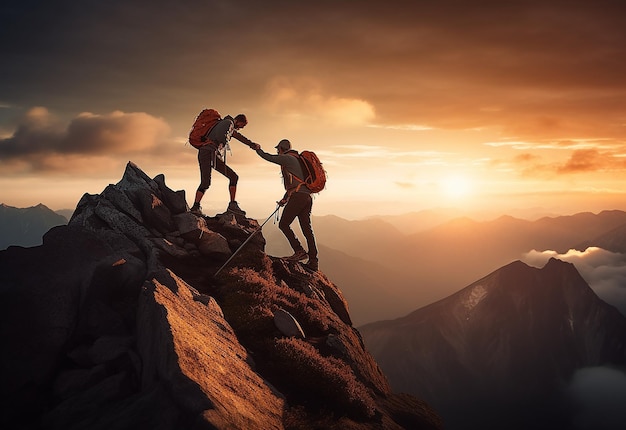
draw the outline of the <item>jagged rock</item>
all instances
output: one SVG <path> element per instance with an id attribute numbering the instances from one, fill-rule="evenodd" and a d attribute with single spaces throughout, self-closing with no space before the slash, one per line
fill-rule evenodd
<path id="1" fill-rule="evenodd" d="M 89 332 L 93 336 L 123 333 L 125 320 L 130 315 L 121 309 L 115 310 L 103 303 L 107 296 L 122 293 L 122 297 L 137 294 L 136 281 L 144 279 L 145 267 L 140 264 L 114 264 L 122 258 L 135 261 L 135 257 L 115 250 L 93 232 L 77 226 L 61 226 L 52 230 L 45 236 L 42 246 L 34 248 L 12 248 L 3 252 L 0 261 L 0 281 L 2 301 L 0 332 L 5 351 L 2 358 L 2 389 L 4 393 L 11 393 L 13 407 L 8 417 L 23 415 L 27 418 L 30 402 L 41 403 L 42 388 L 54 378 L 63 359 L 63 352 L 74 338 L 80 337 Z M 105 317 L 105 313 L 118 315 L 114 318 Z"/>
<path id="2" fill-rule="evenodd" d="M 207 232 L 208 228 L 206 222 L 203 218 L 187 212 L 186 213 L 178 214 L 173 217 L 177 230 L 182 237 L 189 241 L 194 241 L 199 239 L 201 235 Z"/>
<path id="3" fill-rule="evenodd" d="M 305 338 L 305 334 L 297 320 L 288 312 L 283 309 L 277 309 L 274 313 L 273 319 L 276 326 L 283 334 L 290 337 Z"/>
<path id="4" fill-rule="evenodd" d="M 248 219 L 242 220 L 241 217 L 232 213 L 226 213 L 216 216 L 217 222 L 217 226 L 213 224 L 208 226 L 222 232 L 224 235 L 228 237 L 232 247 L 237 248 L 252 235 L 254 235 L 249 241 L 250 246 L 263 250 L 265 245 L 265 240 L 262 234 L 258 234 L 260 226 L 256 220 Z"/>
<path id="5" fill-rule="evenodd" d="M 102 196 L 121 212 L 126 214 L 139 223 L 143 224 L 143 218 L 140 211 L 135 207 L 133 203 L 125 192 L 115 185 L 108 185 L 102 193 Z"/>
<path id="6" fill-rule="evenodd" d="M 352 321 L 348 309 L 348 305 L 340 290 L 337 287 L 330 283 L 323 283 L 322 285 L 325 299 L 327 300 L 331 307 L 343 322 L 349 325 L 352 325 Z M 321 275 L 316 274 L 317 277 Z"/>
<path id="7" fill-rule="evenodd" d="M 138 339 L 138 348 L 143 361 L 142 385 L 149 387 L 161 385 L 184 406 L 185 412 L 218 428 L 282 428 L 282 411 L 285 399 L 269 388 L 267 383 L 252 370 L 245 359 L 247 352 L 240 344 L 228 322 L 193 299 L 191 292 L 184 282 L 168 271 L 160 274 L 144 286 L 139 303 L 138 332 L 143 334 Z M 236 384 L 239 388 L 236 393 L 230 388 Z"/>
<path id="8" fill-rule="evenodd" d="M 186 250 L 164 238 L 150 238 L 149 240 L 157 247 L 172 256 L 181 258 L 185 257 L 189 254 Z"/>
<path id="9" fill-rule="evenodd" d="M 1 358 L 0 427 L 59 429 L 73 428 L 106 429 L 149 428 L 159 430 L 186 428 L 304 428 L 401 429 L 405 422 L 420 422 L 416 429 L 438 429 L 442 426 L 435 412 L 412 396 L 397 401 L 387 381 L 351 323 L 347 304 L 337 287 L 320 272 L 308 273 L 301 264 L 264 255 L 265 240 L 257 221 L 227 213 L 211 217 L 196 217 L 186 212 L 183 192 L 169 191 L 161 174 L 153 180 L 130 161 L 121 180 L 98 195 L 83 194 L 69 223 L 49 230 L 40 247 L 0 250 L 0 333 L 3 344 Z M 246 245 L 216 280 L 215 269 L 245 241 Z M 287 316 L 291 325 L 283 337 L 280 329 Z"/>
<path id="10" fill-rule="evenodd" d="M 325 341 L 327 345 L 337 351 L 342 355 L 347 355 L 348 353 L 348 349 L 339 336 L 336 335 L 331 333 L 327 336 L 326 341 Z"/>
<path id="11" fill-rule="evenodd" d="M 224 236 L 209 229 L 204 218 L 198 217 L 190 213 L 185 213 L 174 216 L 174 221 L 182 238 L 195 244 L 202 255 L 219 258 L 222 256 L 228 257 L 232 254 L 228 242 Z"/>
<path id="12" fill-rule="evenodd" d="M 170 210 L 156 194 L 146 189 L 138 189 L 131 192 L 135 200 L 139 202 L 140 211 L 146 220 L 147 223 L 155 228 L 159 233 L 164 234 L 170 232 L 175 228 L 171 216 Z"/>
<path id="13" fill-rule="evenodd" d="M 159 185 L 145 174 L 137 165 L 132 162 L 128 162 L 126 166 L 122 179 L 117 184 L 123 191 L 148 190 L 157 193 L 159 190 Z"/>
<path id="14" fill-rule="evenodd" d="M 155 176 L 154 180 L 157 184 L 159 188 L 162 198 L 166 205 L 170 210 L 172 214 L 177 215 L 186 212 L 188 209 L 184 190 L 174 191 L 169 188 L 165 183 L 165 176 L 162 174 L 158 174 L 160 175 Z"/>
<path id="15" fill-rule="evenodd" d="M 318 271 L 313 273 L 308 272 L 299 265 L 294 266 L 284 259 L 280 258 L 273 258 L 273 269 L 279 273 L 281 278 L 286 278 L 293 281 L 289 285 L 310 297 L 322 298 L 330 306 L 333 311 L 345 324 L 352 325 L 347 302 L 338 288 L 333 284 L 327 280 L 325 276 Z"/>
<path id="16" fill-rule="evenodd" d="M 192 294 L 194 300 L 199 302 L 205 305 L 212 312 L 216 313 L 223 318 L 224 316 L 222 309 L 214 298 L 205 294 L 201 294 L 191 287 L 189 287 Z"/>
<path id="17" fill-rule="evenodd" d="M 133 337 L 127 335 L 121 336 L 108 336 L 104 335 L 96 340 L 88 351 L 89 356 L 92 362 L 96 364 L 102 364 L 116 359 L 130 352 L 133 345 L 134 339 Z"/>
<path id="18" fill-rule="evenodd" d="M 207 233 L 203 234 L 196 244 L 197 247 L 201 254 L 211 257 L 228 256 L 232 255 L 228 242 L 221 234 L 209 231 Z"/>

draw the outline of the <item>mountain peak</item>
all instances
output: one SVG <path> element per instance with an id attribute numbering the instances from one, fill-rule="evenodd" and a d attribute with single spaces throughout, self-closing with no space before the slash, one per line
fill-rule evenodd
<path id="1" fill-rule="evenodd" d="M 0 250 L 0 283 L 4 306 L 1 323 L 5 352 L 1 358 L 3 404 L 0 416 L 14 427 L 70 428 L 80 423 L 85 427 L 134 428 L 149 425 L 164 429 L 203 426 L 214 428 L 241 428 L 330 427 L 398 429 L 402 428 L 441 429 L 439 417 L 428 405 L 415 397 L 395 394 L 374 359 L 365 349 L 358 331 L 352 325 L 349 309 L 341 291 L 322 272 L 308 273 L 301 264 L 265 254 L 265 241 L 257 221 L 227 212 L 210 217 L 197 217 L 189 212 L 184 192 L 169 189 L 162 174 L 150 179 L 137 165 L 129 161 L 121 180 L 95 195 L 83 194 L 69 223 L 48 230 L 40 247 Z M 245 242 L 245 246 L 216 277 L 216 273 Z"/>
<path id="2" fill-rule="evenodd" d="M 562 421 L 568 419 L 559 408 L 567 403 L 560 393 L 576 370 L 588 367 L 626 364 L 626 318 L 614 308 L 598 298 L 572 264 L 553 258 L 541 268 L 531 267 L 520 261 L 515 261 L 495 271 L 453 295 L 396 320 L 369 324 L 361 328 L 365 343 L 381 365 L 394 389 L 416 394 L 417 391 L 440 411 L 445 420 L 455 428 L 537 428 L 538 420 L 553 419 L 555 423 L 547 427 L 560 428 Z"/>
<path id="3" fill-rule="evenodd" d="M 17 208 L 1 203 L 0 208 L 0 249 L 4 249 L 10 246 L 34 246 L 42 244 L 42 235 L 51 228 L 57 226 L 67 224 L 67 219 L 61 215 L 56 213 L 41 203 L 35 206 L 24 208 Z"/>

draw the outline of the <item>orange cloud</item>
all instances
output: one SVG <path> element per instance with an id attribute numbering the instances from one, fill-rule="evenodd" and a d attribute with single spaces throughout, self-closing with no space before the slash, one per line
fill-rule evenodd
<path id="1" fill-rule="evenodd" d="M 65 125 L 44 107 L 34 107 L 26 113 L 11 136 L 0 140 L 0 164 L 7 173 L 45 171 L 67 171 L 87 164 L 92 171 L 108 164 L 102 160 L 123 156 L 160 151 L 170 130 L 169 125 L 163 120 L 144 113 L 126 113 L 117 111 L 104 115 L 98 115 L 90 113 L 82 113 Z M 97 159 L 97 163 L 88 160 Z"/>
<path id="2" fill-rule="evenodd" d="M 622 169 L 624 166 L 624 162 L 616 160 L 610 153 L 600 153 L 597 149 L 575 150 L 567 162 L 557 168 L 557 173 L 573 173 L 591 171 L 602 170 L 608 167 L 619 165 Z"/>
<path id="3" fill-rule="evenodd" d="M 291 116 L 316 117 L 320 119 L 339 124 L 366 124 L 375 118 L 375 111 L 373 105 L 367 101 L 357 98 L 338 97 L 324 92 L 317 81 L 310 79 L 296 79 L 276 78 L 268 85 L 267 96 L 268 104 L 271 110 Z"/>
<path id="4" fill-rule="evenodd" d="M 524 154 L 520 154 L 515 157 L 515 161 L 521 163 L 526 163 L 534 161 L 540 158 L 536 155 L 528 153 L 522 153 Z"/>

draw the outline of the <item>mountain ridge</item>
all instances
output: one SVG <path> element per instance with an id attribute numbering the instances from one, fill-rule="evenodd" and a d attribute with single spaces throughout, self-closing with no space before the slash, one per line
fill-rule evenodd
<path id="1" fill-rule="evenodd" d="M 366 345 L 383 369 L 394 389 L 420 395 L 439 410 L 448 428 L 502 428 L 503 421 L 511 428 L 571 428 L 575 407 L 561 391 L 577 370 L 588 367 L 612 365 L 626 367 L 626 318 L 614 307 L 599 299 L 573 265 L 553 258 L 541 269 L 531 267 L 520 261 L 513 262 L 476 281 L 454 294 L 397 319 L 372 323 L 359 327 Z"/>
<path id="2" fill-rule="evenodd" d="M 41 203 L 31 207 L 25 208 L 16 208 L 0 202 L 0 249 L 4 249 L 10 246 L 32 246 L 41 245 L 43 234 L 53 227 L 61 225 L 67 224 L 68 220 L 63 216 L 56 213 Z"/>
<path id="3" fill-rule="evenodd" d="M 126 428 L 262 428 L 441 429 L 440 418 L 431 407 L 414 396 L 392 392 L 384 375 L 364 346 L 359 332 L 353 327 L 347 303 L 340 289 L 321 272 L 307 272 L 301 264 L 265 254 L 265 236 L 256 233 L 218 276 L 214 274 L 260 226 L 257 221 L 230 213 L 198 218 L 189 212 L 183 191 L 169 190 L 162 175 L 151 178 L 130 161 L 120 182 L 107 186 L 100 195 L 83 194 L 68 224 L 51 228 L 44 236 L 42 245 L 29 248 L 12 247 L 0 252 L 1 337 L 5 351 L 0 358 L 2 402 L 0 416 L 2 427 L 58 429 L 73 428 L 107 429 Z"/>
<path id="4" fill-rule="evenodd" d="M 319 247 L 324 246 L 333 256 L 332 260 L 322 259 L 319 266 L 333 279 L 338 279 L 353 306 L 353 317 L 356 325 L 397 317 L 454 293 L 477 278 L 517 259 L 530 250 L 552 250 L 564 252 L 570 249 L 584 250 L 589 246 L 600 246 L 604 243 L 606 249 L 617 251 L 624 249 L 618 240 L 620 227 L 626 224 L 626 212 L 615 210 L 605 210 L 595 214 L 587 211 L 572 215 L 544 217 L 531 221 L 505 215 L 489 221 L 456 218 L 415 234 L 409 234 L 390 224 L 382 217 L 360 221 L 350 221 L 334 216 L 312 217 Z M 275 224 L 267 223 L 263 233 L 267 240 L 267 252 L 273 255 L 288 255 L 292 250 Z M 360 288 L 375 285 L 383 286 L 384 294 L 394 298 L 397 305 L 384 308 L 380 306 L 380 294 L 369 300 L 358 293 Z M 429 222 L 433 222 L 433 212 L 417 213 L 418 219 L 424 214 Z M 344 267 L 350 267 L 354 277 L 346 277 Z M 445 267 L 453 263 L 458 270 L 450 271 Z M 413 218 L 402 217 L 402 222 L 409 224 Z M 374 267 L 381 269 L 375 273 L 371 272 Z"/>

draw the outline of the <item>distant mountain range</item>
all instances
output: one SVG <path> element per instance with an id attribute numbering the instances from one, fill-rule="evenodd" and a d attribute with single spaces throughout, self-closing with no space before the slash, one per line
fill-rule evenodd
<path id="1" fill-rule="evenodd" d="M 373 219 L 350 221 L 334 216 L 314 217 L 314 227 L 318 243 L 337 252 L 323 251 L 320 255 L 320 265 L 344 290 L 352 306 L 353 316 L 357 325 L 384 319 L 396 318 L 454 293 L 485 274 L 516 260 L 531 250 L 552 250 L 563 253 L 571 249 L 583 250 L 588 246 L 600 246 L 616 239 L 621 228 L 626 230 L 626 211 L 608 210 L 597 214 L 583 213 L 567 216 L 547 217 L 531 221 L 505 216 L 489 221 L 477 221 L 467 218 L 455 218 L 414 234 L 406 234 L 380 217 Z M 292 252 L 277 227 L 269 224 L 264 228 L 269 253 L 273 255 L 286 255 Z M 377 295 L 359 294 L 359 291 L 368 291 L 372 285 L 381 286 Z M 432 224 L 432 214 L 427 212 L 425 223 Z M 415 213 L 414 224 L 420 224 L 420 213 Z"/>
<path id="2" fill-rule="evenodd" d="M 64 225 L 68 223 L 68 219 L 64 216 L 51 210 L 43 204 L 27 208 L 16 208 L 0 203 L 0 249 L 5 249 L 9 246 L 14 245 L 28 247 L 42 244 L 42 236 L 51 228 L 60 225 Z"/>
<path id="3" fill-rule="evenodd" d="M 546 217 L 531 221 L 505 216 L 489 221 L 476 221 L 468 218 L 454 217 L 459 214 L 450 210 L 429 210 L 398 216 L 383 216 L 360 220 L 346 220 L 333 215 L 314 217 L 314 228 L 320 250 L 320 267 L 333 278 L 345 293 L 350 304 L 353 320 L 357 326 L 375 321 L 399 317 L 454 293 L 485 274 L 518 259 L 531 250 L 553 250 L 564 253 L 571 248 L 583 250 L 588 246 L 599 246 L 617 252 L 626 252 L 626 240 L 618 240 L 626 235 L 626 211 L 608 210 L 597 214 L 581 213 L 569 216 Z M 13 212 L 21 214 L 17 218 L 31 226 L 28 238 L 16 224 L 15 216 L 6 222 L 0 210 L 1 250 L 10 245 L 32 246 L 41 244 L 41 236 L 52 226 L 68 222 L 56 216 L 50 222 L 50 215 L 57 215 L 44 206 L 40 205 L 34 208 L 19 209 L 10 208 Z M 267 242 L 266 250 L 269 255 L 281 256 L 293 253 L 275 224 L 269 222 L 262 230 Z"/>
<path id="4" fill-rule="evenodd" d="M 574 429 L 574 421 L 582 406 L 573 401 L 566 388 L 575 372 L 584 368 L 602 366 L 626 366 L 626 318 L 613 307 L 599 299 L 571 264 L 552 259 L 542 269 L 532 268 L 519 261 L 511 263 L 442 300 L 417 310 L 402 318 L 368 324 L 359 328 L 366 345 L 386 374 L 395 390 L 418 395 L 434 406 L 443 418 L 446 429 Z"/>

